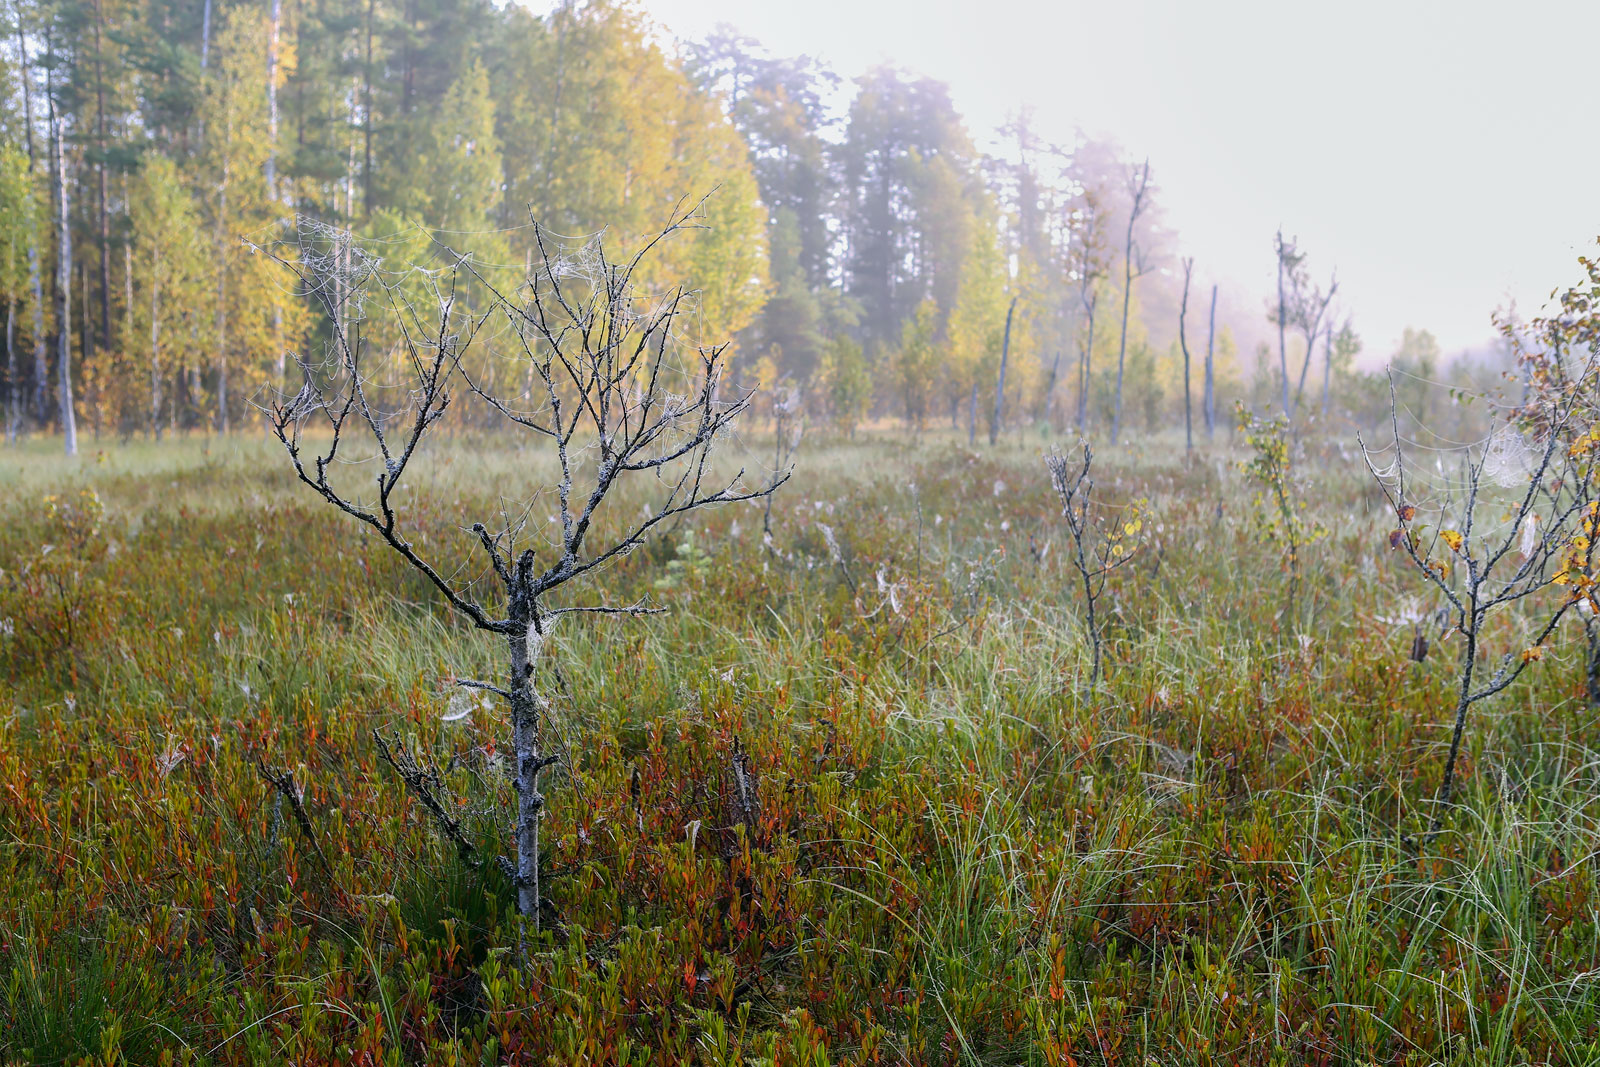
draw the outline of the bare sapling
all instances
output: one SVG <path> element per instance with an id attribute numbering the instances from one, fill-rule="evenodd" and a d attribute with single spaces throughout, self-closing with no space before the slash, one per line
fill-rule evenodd
<path id="1" fill-rule="evenodd" d="M 1595 458 L 1600 436 L 1591 419 L 1595 370 L 1592 353 L 1577 373 L 1543 391 L 1542 400 L 1515 412 L 1481 444 L 1464 449 L 1461 476 L 1453 491 L 1440 493 L 1433 500 L 1408 467 L 1391 383 L 1392 447 L 1374 451 L 1360 440 L 1364 461 L 1397 518 L 1387 542 L 1423 584 L 1435 590 L 1448 608 L 1446 639 L 1455 641 L 1456 696 L 1449 747 L 1433 813 L 1419 843 L 1424 847 L 1437 838 L 1456 792 L 1460 754 L 1469 710 L 1513 685 L 1529 666 L 1543 658 L 1562 618 L 1574 607 L 1585 615 L 1595 612 Z"/>
<path id="2" fill-rule="evenodd" d="M 424 577 L 456 613 L 503 643 L 504 676 L 494 680 L 460 679 L 456 684 L 491 694 L 509 705 L 514 755 L 514 861 L 499 864 L 514 881 L 519 912 L 537 933 L 541 908 L 539 856 L 543 774 L 562 757 L 548 741 L 550 702 L 538 672 L 549 654 L 552 628 L 569 613 L 643 616 L 658 611 L 645 600 L 622 606 L 572 601 L 570 593 L 663 528 L 702 508 L 768 497 L 788 476 L 777 470 L 753 488 L 744 485 L 744 470 L 720 478 L 709 464 L 717 442 L 751 403 L 751 393 L 722 396 L 728 346 L 685 343 L 678 331 L 690 317 L 682 287 L 651 297 L 639 266 L 657 246 L 699 219 L 699 207 L 675 212 L 668 225 L 628 258 L 613 258 L 599 237 L 570 249 L 537 227 L 532 271 L 506 292 L 466 257 L 450 253 L 443 269 L 391 268 L 350 235 L 301 218 L 292 247 L 274 254 L 325 313 L 326 346 L 320 359 L 295 355 L 304 384 L 297 394 L 270 405 L 269 424 L 301 483 L 364 526 Z M 526 437 L 548 464 L 549 476 L 498 488 L 502 505 L 470 526 L 463 550 L 482 556 L 479 578 L 418 545 L 418 531 L 402 518 L 408 476 L 451 417 L 470 408 L 477 408 L 475 424 Z M 431 810 L 414 767 L 385 748 L 385 755 Z M 461 831 L 435 810 L 445 836 L 467 856 Z M 630 484 L 648 500 L 605 509 Z"/>
<path id="3" fill-rule="evenodd" d="M 1054 450 L 1045 455 L 1046 466 L 1062 504 L 1062 513 L 1070 539 L 1067 556 L 1078 575 L 1083 600 L 1085 633 L 1092 653 L 1088 689 L 1097 689 L 1104 673 L 1103 609 L 1101 603 L 1110 575 L 1130 561 L 1136 553 L 1143 524 L 1139 501 L 1129 505 L 1121 515 L 1111 514 L 1093 498 L 1094 483 L 1091 474 L 1093 454 L 1088 442 L 1080 442 L 1082 463 Z"/>

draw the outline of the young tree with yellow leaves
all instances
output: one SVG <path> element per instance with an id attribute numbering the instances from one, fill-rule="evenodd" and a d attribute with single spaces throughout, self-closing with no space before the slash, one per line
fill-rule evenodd
<path id="1" fill-rule="evenodd" d="M 198 333 L 199 310 L 207 304 L 207 266 L 203 248 L 192 237 L 201 227 L 199 212 L 171 158 L 152 152 L 145 156 L 131 183 L 129 210 L 133 227 L 133 239 L 141 254 L 134 260 L 130 283 L 136 295 L 127 320 L 123 346 L 129 352 L 144 347 L 148 354 L 148 392 L 146 429 L 158 441 L 162 434 L 164 413 L 175 418 L 175 412 L 165 411 L 171 400 L 164 384 L 165 376 L 199 356 L 189 340 Z"/>
<path id="2" fill-rule="evenodd" d="M 1432 501 L 1407 465 L 1391 375 L 1391 446 L 1377 451 L 1360 442 L 1368 469 L 1397 518 L 1387 542 L 1417 578 L 1445 601 L 1458 650 L 1456 697 L 1450 743 L 1432 817 L 1420 841 L 1425 846 L 1437 836 L 1454 794 L 1466 719 L 1472 707 L 1504 691 L 1543 655 L 1568 611 L 1592 618 L 1600 607 L 1600 561 L 1595 557 L 1600 505 L 1600 345 L 1600 260 L 1584 259 L 1587 281 L 1561 295 L 1559 310 L 1520 329 L 1508 325 L 1503 328 L 1528 376 L 1528 397 L 1501 410 L 1501 423 L 1481 444 L 1462 450 L 1462 474 L 1453 490 Z M 1497 661 L 1481 662 L 1495 645 L 1500 647 Z"/>
<path id="3" fill-rule="evenodd" d="M 217 431 L 228 432 L 237 399 L 265 382 L 284 335 L 296 336 L 305 312 L 263 257 L 255 256 L 240 236 L 261 235 L 278 213 L 266 183 L 266 163 L 272 155 L 267 98 L 263 92 L 270 28 L 263 12 L 237 7 L 226 14 L 204 85 L 205 141 L 197 163 L 200 185 L 210 191 L 203 208 L 210 230 L 211 318 L 209 336 L 214 404 L 212 422 Z"/>

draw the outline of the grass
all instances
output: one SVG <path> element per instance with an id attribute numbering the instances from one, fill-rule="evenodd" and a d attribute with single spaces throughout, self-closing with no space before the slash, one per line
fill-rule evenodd
<path id="1" fill-rule="evenodd" d="M 35 440 L 0 461 L 0 972 L 0 1063 L 737 1064 L 1600 1064 L 1599 755 L 1577 624 L 1525 680 L 1473 713 L 1461 795 L 1443 836 L 1420 857 L 1401 842 L 1427 823 L 1448 737 L 1452 646 L 1411 663 L 1411 625 L 1390 623 L 1418 593 L 1387 550 L 1388 522 L 1358 471 L 1332 457 L 1303 459 L 1309 517 L 1331 533 L 1305 550 L 1301 603 L 1288 608 L 1283 554 L 1262 532 L 1238 455 L 1219 445 L 1190 459 L 1160 441 L 1097 458 L 1097 481 L 1108 501 L 1149 500 L 1145 549 L 1108 589 L 1108 681 L 1087 693 L 1088 651 L 1053 494 L 1033 435 L 974 453 L 953 437 L 810 442 L 774 508 L 774 543 L 763 547 L 759 508 L 730 507 L 668 534 L 604 572 L 595 593 L 620 602 L 649 593 L 671 611 L 649 621 L 565 621 L 553 637 L 560 676 L 547 678 L 568 760 L 551 784 L 544 864 L 554 914 L 524 965 L 509 885 L 463 864 L 376 755 L 375 727 L 433 761 L 481 852 L 506 848 L 505 712 L 450 692 L 449 677 L 493 675 L 498 649 L 448 616 L 428 587 L 352 523 L 298 491 L 268 444 L 244 437 L 108 447 L 70 462 Z M 406 520 L 444 566 L 473 566 L 467 524 L 540 473 L 541 457 L 462 438 L 414 475 Z M 749 751 L 761 796 L 753 826 L 732 816 L 734 745 Z M 257 760 L 294 773 L 316 842 L 256 769 Z"/>

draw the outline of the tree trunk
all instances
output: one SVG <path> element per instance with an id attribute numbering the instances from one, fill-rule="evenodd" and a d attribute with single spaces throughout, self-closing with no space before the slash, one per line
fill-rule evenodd
<path id="1" fill-rule="evenodd" d="M 1119 442 L 1122 411 L 1127 328 L 1131 301 L 1131 287 L 1133 278 L 1131 262 L 1132 240 L 1134 221 L 1131 217 L 1128 229 L 1128 240 L 1125 250 L 1125 275 L 1124 298 L 1121 320 L 1118 361 L 1111 442 L 1114 447 Z"/>
<path id="2" fill-rule="evenodd" d="M 281 20 L 281 0 L 272 0 L 271 6 L 268 41 L 266 86 L 268 107 L 268 152 L 264 170 L 268 200 L 277 202 L 277 152 L 279 128 L 276 83 L 279 65 L 279 47 Z"/>
<path id="3" fill-rule="evenodd" d="M 508 689 L 512 711 L 515 766 L 513 782 L 519 799 L 515 829 L 518 911 L 537 933 L 540 923 L 539 848 L 541 819 L 544 800 L 539 788 L 541 775 L 547 765 L 541 747 L 541 712 L 544 702 L 533 686 L 534 659 L 542 653 L 546 620 L 540 617 L 537 607 L 518 594 L 512 597 L 510 616 L 516 625 L 508 637 L 511 675 Z"/>
<path id="4" fill-rule="evenodd" d="M 109 302 L 109 257 L 110 235 L 108 204 L 108 177 L 105 159 L 107 148 L 102 50 L 102 28 L 103 14 L 101 0 L 96 0 L 94 25 L 97 139 L 100 157 L 97 163 L 98 193 L 97 213 L 98 217 L 100 325 L 99 344 L 101 348 L 109 348 L 111 344 Z"/>
<path id="5" fill-rule="evenodd" d="M 1056 386 L 1061 355 L 1059 348 L 1055 353 L 1047 383 L 1043 415 L 1045 423 L 1053 429 L 1053 412 Z"/>
<path id="6" fill-rule="evenodd" d="M 1014 296 L 1008 308 L 1004 333 L 1001 358 L 998 372 L 994 412 L 994 416 L 989 435 L 991 447 L 997 443 L 1004 413 L 1003 408 L 1004 392 L 1013 315 L 1018 298 Z"/>
<path id="7" fill-rule="evenodd" d="M 56 119 L 53 99 L 51 105 L 51 120 L 58 220 L 58 255 L 56 281 L 58 356 L 58 395 L 65 452 L 69 457 L 78 454 L 71 372 L 71 284 L 72 254 L 68 183 L 66 179 L 62 132 Z"/>
<path id="8" fill-rule="evenodd" d="M 1113 422 L 1111 442 L 1114 447 L 1119 441 L 1121 418 L 1123 407 L 1123 392 L 1127 325 L 1128 321 L 1132 279 L 1131 260 L 1125 256 L 1125 277 L 1124 300 L 1122 312 Z M 1130 220 L 1128 255 L 1131 256 L 1131 237 L 1133 226 Z"/>
<path id="9" fill-rule="evenodd" d="M 150 421 L 152 436 L 158 442 L 161 438 L 160 410 L 162 401 L 161 390 L 160 345 L 160 263 L 152 263 L 151 297 L 150 360 Z"/>
<path id="10" fill-rule="evenodd" d="M 93 356 L 97 350 L 91 328 L 90 316 L 91 300 L 88 263 L 80 261 L 78 265 L 78 278 L 80 302 L 79 325 L 79 362 L 86 379 L 86 404 L 91 424 L 93 438 L 98 441 L 101 428 L 102 391 L 94 373 Z"/>
<path id="11" fill-rule="evenodd" d="M 36 164 L 33 131 L 34 124 L 31 106 L 31 75 L 24 28 L 22 23 L 20 3 L 16 9 L 17 17 L 15 27 L 18 49 L 21 80 L 21 92 L 24 108 L 24 129 L 30 174 L 34 169 Z"/>
<path id="12" fill-rule="evenodd" d="M 969 405 L 969 447 L 974 447 L 976 438 L 976 418 L 978 386 L 975 378 L 972 384 Z"/>
<path id="13" fill-rule="evenodd" d="M 1328 415 L 1331 386 L 1331 365 L 1333 330 L 1330 323 L 1325 330 L 1324 385 L 1321 408 L 1321 413 L 1324 418 Z"/>
<path id="14" fill-rule="evenodd" d="M 1134 276 L 1132 261 L 1135 227 L 1142 210 L 1142 203 L 1148 181 L 1148 161 L 1145 162 L 1139 184 L 1134 187 L 1125 240 L 1125 273 L 1124 298 L 1122 314 L 1113 425 L 1111 441 L 1114 446 L 1119 442 L 1122 411 L 1127 328 L 1131 299 L 1131 287 Z"/>
<path id="15" fill-rule="evenodd" d="M 1180 307 L 1179 334 L 1184 363 L 1184 389 L 1185 411 L 1186 452 L 1193 452 L 1191 390 L 1191 359 L 1186 340 L 1186 322 L 1187 304 L 1191 281 L 1193 262 L 1192 258 L 1184 261 L 1184 285 Z"/>
<path id="16" fill-rule="evenodd" d="M 16 301 L 14 297 L 7 300 L 6 326 L 7 386 L 6 439 L 8 443 L 14 442 L 18 436 L 19 416 L 19 372 L 14 344 L 14 322 Z"/>
<path id="17" fill-rule="evenodd" d="M 215 424 L 219 432 L 225 434 L 229 432 L 229 417 L 226 302 L 226 271 L 219 264 L 218 279 L 218 298 L 216 319 L 218 340 L 217 355 L 218 378 L 217 385 L 217 413 Z"/>
<path id="18" fill-rule="evenodd" d="M 1277 236 L 1277 321 L 1280 346 L 1280 367 L 1282 383 L 1282 402 L 1285 419 L 1292 419 L 1290 404 L 1290 389 L 1287 368 L 1285 325 L 1286 327 L 1286 312 L 1284 288 L 1284 249 L 1281 228 Z"/>
<path id="19" fill-rule="evenodd" d="M 1433 817 L 1430 821 L 1429 838 L 1436 834 L 1454 794 L 1455 774 L 1467 713 L 1472 702 L 1471 689 L 1477 653 L 1477 627 L 1475 622 L 1473 627 L 1463 633 L 1458 704 L 1455 712 L 1450 746 Z M 1477 601 L 1473 596 L 1468 602 L 1471 610 L 1468 618 L 1477 619 Z"/>
<path id="20" fill-rule="evenodd" d="M 203 72 L 208 68 L 209 46 L 212 9 L 212 0 L 204 0 L 202 23 L 202 41 L 200 55 L 200 68 Z"/>
<path id="21" fill-rule="evenodd" d="M 372 84 L 374 0 L 368 0 L 366 18 L 365 62 L 363 70 L 363 216 L 370 218 L 372 206 L 372 172 L 373 168 L 372 149 Z M 279 0 L 274 0 L 275 7 Z"/>
<path id="22" fill-rule="evenodd" d="M 228 139 L 223 151 L 221 180 L 218 191 L 219 199 L 216 236 L 217 259 L 216 352 L 218 378 L 217 383 L 217 411 L 214 424 L 219 432 L 225 434 L 229 431 L 228 404 L 228 382 L 226 296 L 228 257 L 224 249 L 231 168 L 232 128 L 225 131 Z"/>
<path id="23" fill-rule="evenodd" d="M 1217 293 L 1217 287 L 1214 283 L 1211 296 L 1207 346 L 1204 370 L 1204 389 L 1203 412 L 1208 442 L 1213 439 L 1215 431 L 1214 361 L 1215 317 Z"/>
<path id="24" fill-rule="evenodd" d="M 35 214 L 30 210 L 27 253 L 32 301 L 31 331 L 34 359 L 34 408 L 36 417 L 42 422 L 48 418 L 48 359 L 45 333 L 38 223 Z M 31 74 L 25 35 L 19 11 L 16 29 L 24 109 L 24 124 L 30 179 L 35 175 L 37 166 L 33 131 L 34 123 L 31 104 Z M 29 197 L 34 192 L 30 186 Z"/>
<path id="25" fill-rule="evenodd" d="M 1092 357 L 1095 322 L 1095 309 L 1090 307 L 1087 317 L 1087 331 L 1081 364 L 1081 376 L 1078 400 L 1077 423 L 1078 432 L 1082 434 L 1087 432 L 1088 397 L 1092 379 Z"/>

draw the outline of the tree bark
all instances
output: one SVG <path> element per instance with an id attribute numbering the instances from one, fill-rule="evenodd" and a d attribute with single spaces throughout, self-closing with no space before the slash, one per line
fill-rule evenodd
<path id="1" fill-rule="evenodd" d="M 1055 393 L 1061 356 L 1060 350 L 1056 349 L 1046 387 L 1044 409 L 1044 419 L 1047 426 L 1052 426 Z"/>
<path id="2" fill-rule="evenodd" d="M 1214 361 L 1215 316 L 1217 295 L 1217 287 L 1214 283 L 1211 296 L 1207 346 L 1204 370 L 1204 389 L 1203 412 L 1208 442 L 1213 439 L 1215 431 Z"/>
<path id="3" fill-rule="evenodd" d="M 971 387 L 969 406 L 969 447 L 974 447 L 976 438 L 976 417 L 978 390 L 976 378 L 975 377 Z"/>
<path id="4" fill-rule="evenodd" d="M 989 434 L 991 447 L 997 443 L 1004 412 L 1003 407 L 1005 382 L 1013 317 L 1018 297 L 1014 296 L 1008 306 L 1001 357 L 998 371 L 994 415 Z"/>
<path id="5" fill-rule="evenodd" d="M 152 264 L 150 350 L 150 423 L 153 438 L 158 442 L 161 438 L 160 410 L 162 401 L 161 390 L 160 343 L 160 264 L 158 260 Z"/>
<path id="6" fill-rule="evenodd" d="M 34 123 L 31 105 L 31 75 L 24 28 L 22 21 L 20 3 L 15 8 L 17 15 L 15 29 L 18 47 L 21 82 L 21 92 L 24 108 L 24 130 L 30 173 L 34 170 L 36 163 L 36 155 L 33 132 Z"/>
<path id="7" fill-rule="evenodd" d="M 19 406 L 20 384 L 18 380 L 19 371 L 14 344 L 14 323 L 16 302 L 14 297 L 7 299 L 6 324 L 7 384 L 6 440 L 9 444 L 17 439 L 19 425 Z"/>
<path id="8" fill-rule="evenodd" d="M 1284 286 L 1285 249 L 1283 243 L 1281 228 L 1277 234 L 1276 244 L 1277 258 L 1277 322 L 1280 347 L 1280 366 L 1282 385 L 1282 398 L 1283 412 L 1286 419 L 1292 419 L 1290 404 L 1290 389 L 1287 368 L 1286 345 L 1286 312 Z"/>
<path id="9" fill-rule="evenodd" d="M 515 864 L 519 914 L 531 923 L 536 934 L 540 925 L 540 892 L 539 869 L 540 824 L 544 799 L 540 791 L 540 779 L 547 764 L 541 745 L 541 713 L 545 703 L 532 684 L 536 657 L 542 653 L 548 621 L 523 592 L 512 592 L 509 614 L 514 626 L 508 637 L 511 674 L 508 687 L 513 721 L 513 741 L 515 764 L 513 783 L 519 800 L 514 834 L 517 851 Z"/>
<path id="10" fill-rule="evenodd" d="M 1131 288 L 1134 277 L 1132 256 L 1134 248 L 1134 234 L 1137 221 L 1142 211 L 1143 201 L 1148 181 L 1149 164 L 1146 160 L 1134 189 L 1125 239 L 1125 280 L 1113 425 L 1111 439 L 1113 446 L 1119 442 L 1122 411 L 1127 328 L 1131 299 Z"/>
<path id="11" fill-rule="evenodd" d="M 1188 258 L 1183 261 L 1184 275 L 1184 285 L 1180 306 L 1179 335 L 1184 364 L 1184 384 L 1186 451 L 1193 452 L 1191 389 L 1191 359 L 1186 340 L 1186 324 L 1187 304 L 1192 276 L 1193 258 Z"/>
<path id="12" fill-rule="evenodd" d="M 111 343 L 109 300 L 110 289 L 109 260 L 110 234 L 108 204 L 108 178 L 106 162 L 107 143 L 102 50 L 102 28 L 103 14 L 101 0 L 96 0 L 94 9 L 95 19 L 94 27 L 97 141 L 100 157 L 97 163 L 98 196 L 97 213 L 98 218 L 100 323 L 99 344 L 100 348 L 109 348 Z"/>
<path id="13" fill-rule="evenodd" d="M 372 84 L 374 0 L 368 0 L 366 15 L 365 38 L 365 61 L 363 71 L 363 216 L 370 218 L 372 199 L 372 172 L 373 168 L 372 151 Z M 274 0 L 275 7 L 279 0 Z"/>
<path id="14" fill-rule="evenodd" d="M 225 434 L 229 431 L 228 404 L 228 382 L 226 297 L 227 257 L 222 249 L 223 235 L 221 231 L 222 221 L 226 218 L 229 169 L 229 158 L 225 152 L 222 183 L 220 194 L 218 245 L 216 322 L 217 342 L 216 354 L 218 375 L 217 390 L 217 412 L 215 422 L 218 431 Z"/>
<path id="15" fill-rule="evenodd" d="M 212 10 L 212 0 L 204 0 L 202 23 L 202 40 L 200 56 L 200 68 L 203 72 L 208 69 L 209 47 Z"/>
<path id="16" fill-rule="evenodd" d="M 50 106 L 58 221 L 58 255 L 56 281 L 58 356 L 57 360 L 59 405 L 65 452 L 69 456 L 77 455 L 77 440 L 71 372 L 71 287 L 72 251 L 68 184 L 66 179 L 62 132 L 56 116 L 52 97 Z"/>
<path id="17" fill-rule="evenodd" d="M 1087 314 L 1087 333 L 1080 365 L 1081 369 L 1076 422 L 1078 431 L 1081 435 L 1087 428 L 1088 394 L 1092 377 L 1092 357 L 1095 322 L 1095 307 L 1090 305 Z"/>
<path id="18" fill-rule="evenodd" d="M 266 87 L 268 107 L 268 152 L 264 170 L 268 200 L 277 202 L 277 150 L 279 129 L 276 81 L 278 76 L 281 17 L 281 0 L 272 0 L 271 4 L 268 42 Z"/>
<path id="19" fill-rule="evenodd" d="M 1321 408 L 1321 413 L 1324 418 L 1327 416 L 1329 407 L 1331 386 L 1331 349 L 1333 337 L 1333 330 L 1331 323 L 1325 328 L 1324 347 L 1324 385 Z"/>
<path id="20" fill-rule="evenodd" d="M 34 360 L 34 408 L 36 417 L 42 422 L 48 418 L 48 362 L 44 320 L 44 307 L 38 222 L 35 214 L 30 210 L 27 253 L 32 301 L 31 332 Z M 24 30 L 19 9 L 16 29 L 24 110 L 25 139 L 29 161 L 29 175 L 31 180 L 37 172 L 36 150 L 34 141 L 30 66 Z M 30 186 L 29 197 L 34 195 Z"/>

